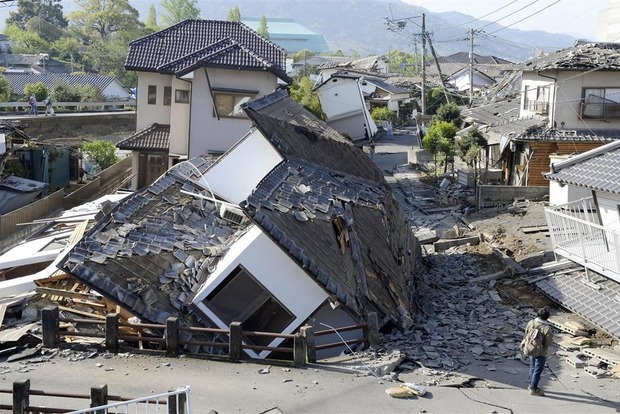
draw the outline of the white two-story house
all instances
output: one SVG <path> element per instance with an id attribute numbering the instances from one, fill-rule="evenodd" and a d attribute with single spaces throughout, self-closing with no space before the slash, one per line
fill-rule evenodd
<path id="1" fill-rule="evenodd" d="M 125 68 L 138 72 L 136 134 L 116 144 L 119 148 L 133 151 L 134 176 L 132 188 L 141 188 L 151 183 L 171 166 L 180 161 L 209 153 L 223 153 L 248 131 L 251 123 L 241 108 L 242 104 L 268 94 L 291 81 L 285 71 L 286 51 L 239 22 L 208 20 L 187 20 L 130 43 Z"/>

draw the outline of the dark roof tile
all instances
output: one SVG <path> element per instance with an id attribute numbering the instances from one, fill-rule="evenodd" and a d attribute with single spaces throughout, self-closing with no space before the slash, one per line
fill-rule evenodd
<path id="1" fill-rule="evenodd" d="M 125 139 L 120 141 L 116 144 L 117 148 L 125 150 L 169 152 L 169 144 L 170 126 L 155 123 L 147 128 L 137 132 Z M 170 185 L 172 183 L 168 180 L 164 182 L 157 182 L 152 186 L 148 188 L 150 192 L 157 195 L 161 193 L 165 188 L 164 184 Z"/>

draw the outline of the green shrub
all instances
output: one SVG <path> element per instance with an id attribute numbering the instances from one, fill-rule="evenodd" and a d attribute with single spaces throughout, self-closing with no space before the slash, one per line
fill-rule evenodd
<path id="1" fill-rule="evenodd" d="M 90 160 L 98 165 L 103 170 L 115 164 L 118 160 L 115 154 L 115 147 L 113 142 L 97 140 L 98 141 L 88 142 L 83 144 L 82 149 L 85 154 L 87 154 Z"/>

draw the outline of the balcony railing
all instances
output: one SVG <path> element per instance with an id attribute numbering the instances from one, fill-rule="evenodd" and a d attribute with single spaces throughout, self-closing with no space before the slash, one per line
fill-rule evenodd
<path id="1" fill-rule="evenodd" d="M 563 205 L 547 208 L 545 213 L 555 253 L 565 257 L 594 271 L 602 274 L 620 283 L 620 231 L 606 229 L 601 225 L 593 197 L 590 197 Z"/>
<path id="2" fill-rule="evenodd" d="M 537 114 L 544 115 L 548 114 L 549 104 L 548 102 L 542 101 L 527 101 L 526 104 L 526 109 L 533 112 Z"/>

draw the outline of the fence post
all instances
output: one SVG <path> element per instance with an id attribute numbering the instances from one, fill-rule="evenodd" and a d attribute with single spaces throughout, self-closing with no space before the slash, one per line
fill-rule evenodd
<path id="1" fill-rule="evenodd" d="M 108 390 L 107 385 L 100 385 L 102 386 L 91 387 L 91 403 L 90 407 L 93 408 L 106 405 L 108 404 Z M 106 409 L 94 411 L 97 414 L 106 414 Z"/>
<path id="2" fill-rule="evenodd" d="M 301 327 L 300 331 L 301 335 L 305 338 L 306 354 L 307 362 L 312 363 L 316 363 L 316 347 L 315 338 L 314 334 L 313 327 L 309 325 L 304 325 L 306 326 Z"/>
<path id="3" fill-rule="evenodd" d="M 43 345 L 46 347 L 55 347 L 59 340 L 59 307 L 46 307 L 42 309 L 42 325 Z"/>
<path id="4" fill-rule="evenodd" d="M 229 327 L 229 356 L 231 360 L 240 360 L 242 355 L 242 340 L 241 336 L 242 328 L 242 324 L 239 322 L 232 322 Z"/>
<path id="5" fill-rule="evenodd" d="M 166 351 L 167 355 L 172 356 L 177 356 L 179 352 L 179 317 L 169 317 L 166 321 L 166 332 L 165 337 Z"/>
<path id="6" fill-rule="evenodd" d="M 172 395 L 168 397 L 168 414 L 190 414 L 186 412 L 187 394 L 183 393 L 179 393 L 181 394 Z"/>
<path id="7" fill-rule="evenodd" d="M 293 363 L 295 367 L 305 366 L 306 362 L 306 350 L 307 348 L 305 344 L 305 339 L 300 333 L 296 333 L 294 337 L 293 354 Z"/>
<path id="8" fill-rule="evenodd" d="M 18 381 L 13 383 L 13 414 L 24 414 L 29 413 L 28 408 L 30 404 L 29 402 L 30 380 L 26 380 L 22 381 Z"/>
<path id="9" fill-rule="evenodd" d="M 367 326 L 368 344 L 370 348 L 376 349 L 379 344 L 378 315 L 374 312 L 369 312 L 367 316 Z"/>
<path id="10" fill-rule="evenodd" d="M 107 350 L 115 353 L 118 352 L 118 313 L 111 313 L 106 315 L 105 332 L 105 346 Z"/>

